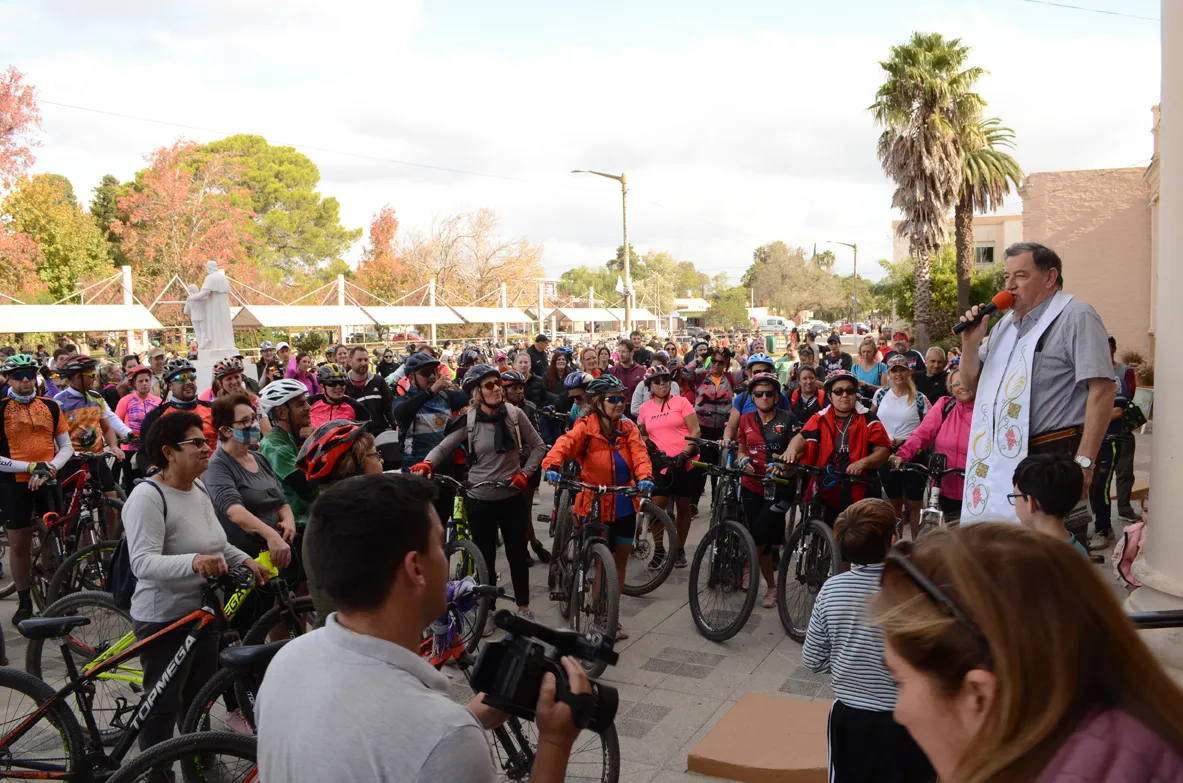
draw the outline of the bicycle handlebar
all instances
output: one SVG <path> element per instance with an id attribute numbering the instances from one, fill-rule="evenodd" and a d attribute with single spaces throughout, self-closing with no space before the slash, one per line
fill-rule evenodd
<path id="1" fill-rule="evenodd" d="M 738 448 L 738 442 L 733 440 L 728 440 L 724 439 L 718 440 L 714 440 L 692 437 L 694 436 L 684 436 L 685 440 L 701 445 L 713 446 L 725 449 L 729 451 L 736 451 Z"/>
<path id="2" fill-rule="evenodd" d="M 833 466 L 815 466 L 798 462 L 790 463 L 777 459 L 775 461 L 789 468 L 816 478 L 826 478 L 837 479 L 841 481 L 851 481 L 874 486 L 874 481 L 860 476 L 834 470 Z"/>
<path id="3" fill-rule="evenodd" d="M 710 473 L 719 473 L 754 478 L 764 483 L 773 483 L 787 485 L 792 483 L 789 479 L 769 474 L 758 474 L 750 472 L 737 468 L 732 468 L 714 465 L 699 461 L 690 461 L 693 467 L 705 469 Z"/>
<path id="4" fill-rule="evenodd" d="M 916 463 L 904 462 L 899 467 L 891 468 L 891 472 L 915 472 L 930 477 L 934 477 L 934 472 L 926 466 Z M 936 473 L 936 478 L 943 478 L 948 475 L 957 475 L 964 478 L 964 469 L 954 468 L 950 468 Z"/>
<path id="5" fill-rule="evenodd" d="M 620 494 L 626 497 L 650 497 L 649 493 L 642 491 L 635 486 L 626 486 L 598 485 L 588 484 L 574 479 L 564 478 L 557 483 L 561 486 L 565 486 L 571 489 L 589 490 L 598 495 L 612 493 Z"/>
<path id="6" fill-rule="evenodd" d="M 452 487 L 461 491 L 465 491 L 490 486 L 497 488 L 508 488 L 512 486 L 510 482 L 506 481 L 485 481 L 472 483 L 468 482 L 462 482 L 450 476 L 441 474 L 432 474 L 431 480 L 450 485 Z"/>

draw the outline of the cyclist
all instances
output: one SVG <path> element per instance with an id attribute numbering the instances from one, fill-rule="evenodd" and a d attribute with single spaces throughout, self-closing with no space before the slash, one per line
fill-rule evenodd
<path id="1" fill-rule="evenodd" d="M 799 433 L 793 437 L 783 457 L 789 463 L 799 462 L 817 467 L 828 466 L 839 472 L 854 476 L 872 475 L 890 456 L 890 440 L 883 426 L 874 415 L 857 405 L 857 379 L 851 372 L 839 370 L 831 374 L 825 383 L 825 391 L 830 404 L 810 418 Z M 810 492 L 824 505 L 824 521 L 831 526 L 839 513 L 852 503 L 868 495 L 865 484 L 840 482 L 833 486 L 818 486 L 815 480 Z"/>
<path id="2" fill-rule="evenodd" d="M 311 425 L 315 428 L 331 420 L 339 420 L 369 422 L 369 411 L 361 404 L 348 396 L 346 392 L 347 379 L 341 366 L 335 363 L 326 363 L 317 369 L 317 379 L 322 392 L 309 397 L 311 407 Z"/>
<path id="3" fill-rule="evenodd" d="M 728 372 L 732 354 L 727 347 L 715 347 L 711 355 L 709 367 L 702 367 L 698 358 L 684 366 L 683 376 L 695 391 L 694 406 L 699 419 L 703 439 L 718 440 L 723 438 L 726 425 L 729 419 L 735 392 L 742 383 L 738 373 Z M 696 475 L 695 493 L 692 502 L 692 515 L 696 515 L 699 502 L 705 488 L 707 473 L 699 471 Z M 709 463 L 718 462 L 718 447 L 708 446 L 703 450 L 702 460 Z M 717 480 L 711 476 L 712 492 Z"/>
<path id="4" fill-rule="evenodd" d="M 672 361 L 669 353 L 662 349 L 652 353 L 652 358 L 649 367 L 659 366 L 665 369 L 671 378 L 671 386 L 670 395 L 680 396 L 681 390 L 677 382 L 672 379 L 675 374 L 680 374 Z M 630 409 L 634 418 L 638 415 L 641 407 L 650 397 L 650 386 L 643 377 L 642 383 L 638 384 L 631 398 Z"/>
<path id="5" fill-rule="evenodd" d="M 656 363 L 647 370 L 644 384 L 648 392 L 648 398 L 639 408 L 637 420 L 643 435 L 664 457 L 673 460 L 664 471 L 656 471 L 653 504 L 666 509 L 673 502 L 676 516 L 678 537 L 675 567 L 687 566 L 684 552 L 686 540 L 691 522 L 690 503 L 694 490 L 693 469 L 686 464 L 697 452 L 697 447 L 685 437 L 699 437 L 700 429 L 697 415 L 689 401 L 679 395 L 673 386 L 671 369 Z M 654 530 L 655 548 L 652 564 L 656 569 L 666 557 L 662 532 L 659 528 Z"/>
<path id="6" fill-rule="evenodd" d="M 375 436 L 396 426 L 391 417 L 391 408 L 393 401 L 393 394 L 390 388 L 384 381 L 382 375 L 369 371 L 369 354 L 364 346 L 353 346 L 349 351 L 349 365 L 346 377 L 345 394 L 365 408 L 368 414 L 366 428 L 368 432 Z M 394 356 L 388 348 L 385 354 Z"/>
<path id="7" fill-rule="evenodd" d="M 586 391 L 587 386 L 597 377 L 586 371 L 573 371 L 563 381 L 570 404 L 570 408 L 568 412 L 568 423 L 572 424 L 583 415 L 583 408 L 586 404 L 587 395 Z"/>
<path id="8" fill-rule="evenodd" d="M 280 379 L 269 384 L 261 390 L 259 408 L 260 414 L 268 418 L 272 426 L 270 432 L 263 437 L 259 445 L 259 451 L 267 460 L 283 484 L 285 497 L 292 511 L 298 531 L 302 531 L 307 522 L 310 504 L 298 491 L 289 484 L 288 478 L 296 472 L 299 446 L 303 436 L 311 432 L 310 411 L 307 389 L 302 382 L 292 379 Z"/>
<path id="9" fill-rule="evenodd" d="M 976 390 L 968 388 L 961 383 L 959 368 L 955 368 L 949 372 L 947 380 L 951 396 L 941 398 L 930 410 L 922 422 L 899 448 L 891 459 L 892 468 L 911 460 L 922 450 L 929 449 L 945 455 L 947 469 L 965 469 L 969 444 L 969 436 Z M 950 473 L 942 479 L 940 504 L 947 522 L 956 523 L 961 513 L 964 478 Z"/>
<path id="10" fill-rule="evenodd" d="M 923 420 L 931 406 L 927 398 L 917 390 L 905 356 L 896 353 L 887 360 L 888 372 L 888 385 L 878 391 L 874 396 L 871 410 L 884 426 L 895 450 L 902 445 Z M 918 534 L 919 512 L 924 489 L 924 480 L 916 473 L 900 473 L 886 468 L 880 473 L 887 496 L 896 508 L 897 516 L 907 520 L 914 541 Z"/>
<path id="11" fill-rule="evenodd" d="M 654 487 L 651 461 L 636 424 L 622 417 L 627 404 L 624 384 L 614 376 L 604 375 L 587 385 L 588 409 L 569 431 L 558 439 L 543 461 L 546 481 L 557 482 L 561 477 L 559 470 L 565 460 L 575 458 L 582 467 L 580 480 L 586 483 L 618 486 L 635 484 L 641 491 L 652 492 Z M 634 542 L 638 501 L 619 496 L 606 495 L 601 502 L 601 520 L 609 529 L 609 543 L 617 567 L 618 587 L 622 591 L 627 562 Z M 576 499 L 573 513 L 584 518 L 590 512 L 592 492 L 584 490 Z M 629 638 L 619 623 L 614 633 L 617 641 Z"/>
<path id="12" fill-rule="evenodd" d="M 502 385 L 508 402 L 524 410 L 537 431 L 541 432 L 539 411 L 534 404 L 524 399 L 524 377 L 514 369 L 501 373 Z M 532 524 L 527 524 L 526 529 L 528 542 L 542 563 L 549 563 L 550 554 L 536 537 Z M 531 476 L 528 488 L 531 507 L 538 503 L 536 494 L 541 482 L 541 471 L 536 470 Z M 521 450 L 522 466 L 528 463 L 529 449 L 524 446 Z M 535 562 L 528 555 L 527 560 L 531 567 Z"/>
<path id="13" fill-rule="evenodd" d="M 825 394 L 820 385 L 815 368 L 809 365 L 803 365 L 797 369 L 796 376 L 798 383 L 798 387 L 792 391 L 789 397 L 789 410 L 794 414 L 796 432 L 816 413 L 822 410 L 825 406 Z"/>
<path id="14" fill-rule="evenodd" d="M 547 394 L 543 375 L 538 375 L 533 372 L 529 351 L 518 351 L 514 358 L 513 369 L 520 373 L 526 379 L 524 388 L 525 398 L 531 401 L 541 410 L 550 404 Z"/>
<path id="15" fill-rule="evenodd" d="M 751 379 L 758 375 L 774 373 L 775 369 L 774 359 L 763 353 L 754 353 L 745 362 L 744 370 L 745 376 L 749 379 L 741 391 L 735 396 L 723 436 L 726 441 L 734 439 L 742 415 L 755 411 L 757 407 L 752 397 L 748 392 Z M 789 399 L 783 393 L 778 390 L 778 396 L 774 401 L 775 407 L 787 409 L 789 405 Z"/>
<path id="16" fill-rule="evenodd" d="M 736 466 L 758 474 L 770 473 L 768 455 L 783 454 L 799 426 L 790 410 L 777 407 L 781 396 L 781 382 L 772 371 L 755 375 L 748 383 L 748 394 L 754 399 L 755 409 L 742 415 L 736 432 L 739 460 Z M 766 608 L 776 606 L 776 590 L 773 566 L 773 551 L 784 540 L 785 510 L 793 499 L 792 488 L 778 485 L 775 489 L 767 489 L 759 479 L 744 476 L 741 480 L 741 498 L 750 531 L 756 544 L 760 549 L 759 568 L 767 589 L 760 605 Z"/>
<path id="17" fill-rule="evenodd" d="M 38 516 L 60 508 L 59 485 L 49 483 L 74 454 L 65 415 L 55 401 L 35 395 L 39 369 L 35 358 L 24 353 L 6 358 L 0 368 L 8 379 L 7 395 L 0 402 L 0 509 L 3 513 L 10 547 L 9 566 L 18 594 L 18 608 L 12 619 L 15 624 L 31 617 L 33 611 L 30 591 L 32 526 L 34 510 Z"/>
<path id="18" fill-rule="evenodd" d="M 161 398 L 151 393 L 153 378 L 152 370 L 146 366 L 135 366 L 128 371 L 127 377 L 132 387 L 132 392 L 120 399 L 115 411 L 116 415 L 125 423 L 132 432 L 134 438 L 139 439 L 142 432 L 142 424 L 145 416 L 162 403 Z M 125 460 L 123 475 L 125 491 L 130 492 L 135 480 L 140 477 L 138 469 L 132 464 L 134 460 Z M 131 459 L 139 449 L 139 444 L 132 442 L 121 447 Z"/>
<path id="19" fill-rule="evenodd" d="M 336 419 L 317 427 L 303 443 L 296 459 L 296 467 L 302 480 L 298 482 L 303 503 L 309 508 L 319 493 L 336 482 L 352 476 L 382 472 L 382 463 L 376 448 L 374 436 L 368 433 L 362 424 Z M 305 529 L 301 546 L 301 557 L 309 592 L 321 622 L 330 613 L 336 610 L 336 606 L 320 586 L 310 565 L 309 553 L 314 549 L 315 525 L 310 524 Z"/>
<path id="20" fill-rule="evenodd" d="M 212 422 L 212 410 L 209 403 L 197 399 L 196 370 L 188 359 L 176 358 L 166 364 L 163 371 L 163 379 L 168 389 L 168 394 L 163 403 L 145 415 L 140 431 L 146 436 L 153 423 L 162 416 L 182 411 L 192 412 L 199 416 L 203 423 L 203 429 L 212 450 L 217 448 L 217 434 Z M 144 463 L 140 469 L 146 472 L 150 465 Z"/>
<path id="21" fill-rule="evenodd" d="M 435 465 L 445 464 L 457 448 L 466 446 L 469 480 L 475 483 L 509 481 L 510 487 L 480 487 L 469 492 L 466 501 L 472 535 L 492 573 L 496 561 L 497 529 L 501 531 L 519 614 L 530 620 L 536 619 L 529 605 L 529 583 L 526 527 L 531 524 L 526 492 L 530 475 L 538 470 L 545 452 L 545 445 L 522 410 L 505 402 L 501 377 L 496 368 L 486 363 L 470 368 L 463 380 L 463 388 L 470 396 L 471 404 L 461 426 L 454 429 L 422 461 L 410 468 L 413 473 L 430 476 Z M 521 464 L 522 448 L 529 449 L 526 465 Z M 492 631 L 491 621 L 485 628 L 486 635 Z"/>

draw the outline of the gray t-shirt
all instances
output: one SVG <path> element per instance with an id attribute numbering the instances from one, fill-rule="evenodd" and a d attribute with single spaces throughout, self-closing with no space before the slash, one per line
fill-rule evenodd
<path id="1" fill-rule="evenodd" d="M 508 480 L 514 473 L 522 472 L 528 477 L 538 470 L 546 452 L 546 447 L 524 410 L 518 409 L 519 431 L 523 450 L 529 450 L 524 465 L 518 448 L 510 448 L 500 455 L 495 452 L 495 436 L 493 423 L 475 423 L 472 440 L 478 458 L 469 460 L 469 481 L 473 483 Z M 450 461 L 452 453 L 458 448 L 467 444 L 467 420 L 463 414 L 456 423 L 457 428 L 429 453 L 425 459 L 438 467 Z M 514 496 L 520 492 L 514 487 L 504 488 L 483 487 L 470 491 L 471 497 L 481 500 L 494 501 Z M 506 409 L 515 407 L 506 403 Z"/>
<path id="2" fill-rule="evenodd" d="M 233 457 L 220 448 L 211 457 L 207 469 L 202 478 L 210 493 L 214 508 L 230 542 L 242 550 L 256 554 L 268 547 L 260 536 L 249 534 L 228 518 L 227 510 L 234 505 L 241 505 L 274 530 L 278 525 L 278 510 L 287 503 L 281 482 L 269 462 L 255 451 L 254 456 L 258 470 L 253 473 L 247 470 Z"/>
<path id="3" fill-rule="evenodd" d="M 138 580 L 132 599 L 130 613 L 134 620 L 142 622 L 166 622 L 176 620 L 201 607 L 201 588 L 206 580 L 193 571 L 192 562 L 196 554 L 221 555 L 231 568 L 247 561 L 246 553 L 229 544 L 206 491 L 197 486 L 185 493 L 157 481 L 150 480 L 163 494 L 144 484 L 135 487 L 126 502 L 121 514 L 128 542 L 132 570 Z"/>
<path id="4" fill-rule="evenodd" d="M 291 640 L 269 665 L 257 701 L 259 771 L 261 783 L 322 783 L 326 781 L 366 781 L 370 783 L 438 783 L 442 781 L 490 783 L 496 779 L 490 748 L 476 716 L 448 696 L 448 679 L 416 654 L 390 642 L 352 632 L 339 624 L 335 613 L 328 616 L 325 627 Z"/>
<path id="5" fill-rule="evenodd" d="M 1087 380 L 1094 378 L 1113 379 L 1113 368 L 1108 347 L 1108 336 L 1102 320 L 1093 307 L 1079 299 L 1073 299 L 1041 336 L 1042 347 L 1034 354 L 1032 365 L 1030 431 L 1032 435 L 1083 424 L 1088 395 Z M 1010 322 L 994 329 L 987 344 L 982 345 L 979 355 L 985 363 L 990 341 L 996 343 L 998 336 L 1013 328 L 1018 328 L 1019 340 L 1034 328 L 1051 303 L 1050 297 L 1016 323 Z"/>

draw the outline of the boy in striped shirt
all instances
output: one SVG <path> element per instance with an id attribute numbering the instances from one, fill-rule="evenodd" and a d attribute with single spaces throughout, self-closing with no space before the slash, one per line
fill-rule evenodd
<path id="1" fill-rule="evenodd" d="M 830 714 L 828 730 L 830 782 L 835 783 L 917 783 L 935 780 L 935 774 L 928 760 L 906 730 L 892 719 L 898 688 L 884 662 L 884 637 L 881 629 L 867 622 L 866 604 L 878 592 L 885 556 L 894 542 L 897 521 L 891 504 L 880 499 L 864 499 L 851 505 L 838 516 L 833 529 L 842 559 L 851 562 L 851 570 L 828 579 L 817 596 L 803 648 L 803 664 L 814 672 L 831 671 L 835 700 Z"/>

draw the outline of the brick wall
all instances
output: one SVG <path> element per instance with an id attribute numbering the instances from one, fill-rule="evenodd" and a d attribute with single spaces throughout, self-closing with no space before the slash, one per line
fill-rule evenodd
<path id="1" fill-rule="evenodd" d="M 1032 173 L 1020 193 L 1023 199 L 1023 238 L 1053 248 L 1063 260 L 1066 292 L 1095 306 L 1120 349 L 1134 349 L 1148 356 L 1151 304 L 1151 225 L 1149 203 L 1150 193 L 1141 168 Z"/>

